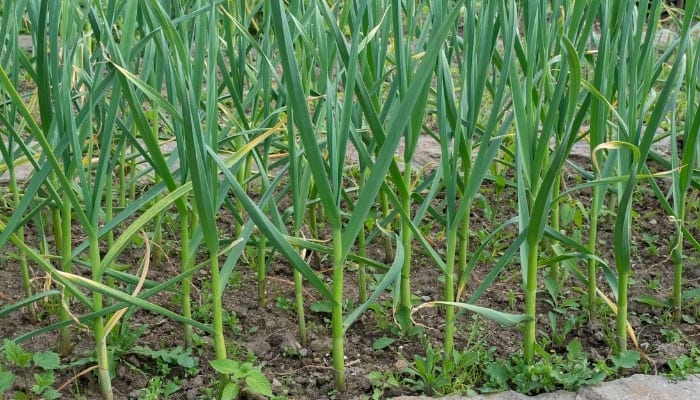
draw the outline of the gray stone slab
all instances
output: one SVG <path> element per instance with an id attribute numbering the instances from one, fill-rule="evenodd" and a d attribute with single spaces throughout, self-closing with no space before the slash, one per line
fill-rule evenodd
<path id="1" fill-rule="evenodd" d="M 630 377 L 598 385 L 583 388 L 578 391 L 576 400 L 696 400 L 700 399 L 700 378 L 696 376 L 683 381 L 672 382 L 667 377 L 660 376 L 635 375 Z"/>
<path id="2" fill-rule="evenodd" d="M 528 400 L 532 398 L 513 391 L 508 391 L 506 392 L 497 393 L 482 395 L 477 395 L 469 397 L 463 396 L 452 396 L 440 397 L 441 400 Z M 433 399 L 432 397 L 422 396 L 401 396 L 392 399 L 395 400 L 429 400 Z"/>
<path id="3" fill-rule="evenodd" d="M 33 40 L 31 36 L 29 35 L 19 35 L 18 40 L 18 44 L 20 48 L 26 50 L 24 51 L 33 52 Z"/>
<path id="4" fill-rule="evenodd" d="M 530 400 L 534 399 L 541 400 L 576 400 L 576 393 L 560 391 L 538 395 L 533 397 L 512 391 L 507 391 L 498 393 L 477 395 L 471 396 L 449 396 L 439 398 L 442 400 L 518 400 Z M 423 396 L 402 396 L 394 398 L 392 400 L 430 400 L 434 398 Z"/>
<path id="5" fill-rule="evenodd" d="M 700 400 L 700 376 L 692 376 L 686 380 L 674 382 L 663 376 L 634 375 L 630 377 L 579 389 L 577 393 L 562 391 L 542 394 L 531 397 L 512 391 L 484 395 L 468 396 L 449 396 L 440 399 L 459 400 L 578 400 Z M 394 398 L 394 400 L 428 400 L 432 397 L 420 396 L 402 396 Z"/>
<path id="6" fill-rule="evenodd" d="M 18 183 L 24 182 L 28 181 L 30 177 L 34 170 L 32 164 L 26 163 L 15 167 L 15 176 Z M 9 172 L 5 171 L 0 174 L 0 184 L 5 185 L 9 183 L 10 177 Z M 3 169 L 6 166 L 2 165 Z"/>
<path id="7" fill-rule="evenodd" d="M 550 393 L 546 393 L 536 396 L 537 400 L 576 400 L 576 393 L 561 390 L 554 392 Z"/>
<path id="8" fill-rule="evenodd" d="M 23 183 L 29 180 L 34 170 L 33 166 L 28 162 L 27 161 L 15 166 L 15 175 L 18 183 Z M 169 141 L 164 143 L 160 146 L 162 154 L 167 157 L 176 150 L 177 146 L 176 141 Z M 9 183 L 9 179 L 10 177 L 3 160 L 0 155 L 0 185 L 5 185 Z M 137 166 L 145 162 L 144 158 L 140 155 L 136 157 Z M 174 171 L 179 167 L 179 162 L 175 162 L 171 169 Z M 34 143 L 30 143 L 29 147 L 39 147 Z"/>

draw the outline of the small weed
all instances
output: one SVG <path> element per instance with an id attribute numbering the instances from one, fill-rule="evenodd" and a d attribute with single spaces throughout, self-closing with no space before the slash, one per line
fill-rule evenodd
<path id="1" fill-rule="evenodd" d="M 446 376 L 442 372 L 442 368 L 439 364 L 441 358 L 437 350 L 428 343 L 425 346 L 426 356 L 416 355 L 414 359 L 414 366 L 408 368 L 408 372 L 415 378 L 416 388 L 424 392 L 428 395 L 439 394 L 449 383 Z"/>
<path id="2" fill-rule="evenodd" d="M 512 312 L 516 311 L 517 301 L 515 294 L 515 292 L 511 289 L 510 288 L 507 294 L 508 298 L 508 302 L 509 308 Z"/>
<path id="3" fill-rule="evenodd" d="M 483 195 L 480 194 L 475 197 L 475 204 L 483 211 L 486 218 L 493 226 L 496 214 L 492 205 Z M 496 185 L 496 193 L 500 194 L 505 186 L 505 179 L 501 176 L 497 176 L 495 181 Z M 500 200 L 500 196 L 496 198 Z M 501 183 L 501 185 L 498 184 Z"/>
<path id="4" fill-rule="evenodd" d="M 229 327 L 235 335 L 241 335 L 241 329 L 239 321 L 236 312 L 229 312 L 225 309 L 223 312 L 222 318 L 224 325 Z"/>
<path id="5" fill-rule="evenodd" d="M 508 360 L 490 362 L 486 368 L 487 382 L 480 390 L 484 392 L 493 392 L 513 389 L 521 393 L 530 395 L 562 389 L 573 391 L 584 385 L 588 385 L 600 383 L 608 376 L 614 375 L 623 368 L 630 368 L 638 364 L 639 358 L 639 353 L 631 351 L 616 357 L 611 357 L 612 367 L 604 361 L 591 365 L 579 341 L 575 339 L 570 342 L 565 356 L 557 354 L 549 354 L 540 349 L 540 358 L 529 364 L 525 363 L 520 355 L 515 356 Z"/>
<path id="6" fill-rule="evenodd" d="M 659 250 L 657 244 L 659 240 L 659 236 L 655 234 L 650 234 L 645 232 L 641 234 L 643 240 L 647 246 L 647 251 L 650 256 L 659 256 Z"/>
<path id="7" fill-rule="evenodd" d="M 170 349 L 153 350 L 142 346 L 134 346 L 129 352 L 136 355 L 149 358 L 155 361 L 155 371 L 157 375 L 166 376 L 170 374 L 173 366 L 178 366 L 184 369 L 188 376 L 195 375 L 198 371 L 198 358 L 192 355 L 191 349 L 184 349 L 180 346 Z"/>
<path id="8" fill-rule="evenodd" d="M 262 372 L 260 366 L 255 366 L 250 362 L 240 362 L 233 360 L 227 359 L 225 360 L 213 360 L 209 361 L 210 365 L 219 373 L 228 376 L 228 381 L 223 388 L 221 398 L 223 400 L 237 399 L 243 391 L 253 395 L 265 396 L 269 398 L 274 396 L 272 392 L 271 385 L 268 379 Z"/>
<path id="9" fill-rule="evenodd" d="M 194 307 L 192 315 L 193 319 L 201 321 L 211 322 L 213 317 L 212 310 L 212 303 L 208 281 L 205 285 L 205 292 L 208 293 L 207 297 L 203 303 Z M 233 333 L 237 335 L 241 334 L 239 322 L 235 312 L 228 312 L 227 310 L 223 310 L 222 314 L 223 324 L 231 329 Z"/>
<path id="10" fill-rule="evenodd" d="M 60 358 L 57 353 L 50 351 L 43 351 L 34 353 L 24 350 L 19 344 L 5 338 L 2 349 L 3 358 L 0 364 L 0 394 L 10 391 L 18 378 L 22 381 L 23 388 L 14 393 L 14 399 L 20 400 L 29 399 L 42 399 L 51 400 L 61 397 L 60 393 L 53 388 L 55 381 L 54 371 L 60 368 Z M 8 370 L 10 368 L 16 370 L 19 376 Z"/>
<path id="11" fill-rule="evenodd" d="M 668 364 L 670 369 L 669 376 L 675 379 L 687 379 L 689 375 L 700 373 L 700 353 L 696 349 L 689 355 L 682 355 L 674 359 L 669 359 Z"/>
<path id="12" fill-rule="evenodd" d="M 385 392 L 390 389 L 401 387 L 402 385 L 400 378 L 390 371 L 378 372 L 380 371 L 373 371 L 368 374 L 368 379 L 372 387 L 372 394 L 370 398 L 373 400 L 377 400 L 385 398 Z"/>
<path id="13" fill-rule="evenodd" d="M 445 359 L 444 354 L 435 348 L 423 337 L 425 352 L 425 356 L 416 355 L 412 366 L 408 367 L 406 371 L 410 377 L 405 379 L 414 389 L 422 391 L 429 395 L 444 395 L 453 393 L 470 394 L 475 393 L 474 389 L 483 381 L 483 365 L 493 360 L 493 355 L 482 340 L 483 336 L 482 326 L 476 316 L 470 330 L 465 349 L 454 351 L 450 359 Z"/>
<path id="14" fill-rule="evenodd" d="M 645 282 L 645 286 L 650 290 L 654 291 L 658 291 L 661 287 L 660 280 L 656 278 L 653 278 L 646 281 Z"/>
<path id="15" fill-rule="evenodd" d="M 572 224 L 577 228 L 577 232 L 583 225 L 583 221 L 589 218 L 589 212 L 580 200 L 568 199 L 568 201 L 563 202 L 560 207 L 560 227 L 565 228 Z"/>
<path id="16" fill-rule="evenodd" d="M 279 309 L 285 311 L 292 311 L 294 307 L 294 305 L 290 298 L 285 296 L 278 296 L 275 301 L 275 306 Z"/>
<path id="17" fill-rule="evenodd" d="M 119 326 L 110 333 L 109 340 L 110 345 L 109 349 L 113 358 L 118 360 L 124 354 L 130 351 L 140 336 L 149 328 L 149 324 L 144 324 L 134 329 L 131 324 L 128 323 L 128 320 L 124 320 Z"/>
<path id="18" fill-rule="evenodd" d="M 560 285 L 554 279 L 548 278 L 544 281 L 550 298 L 544 300 L 552 306 L 552 311 L 547 312 L 547 315 L 551 331 L 548 338 L 558 347 L 563 345 L 567 340 L 569 335 L 575 327 L 581 325 L 585 319 L 585 315 L 581 311 L 581 305 L 577 297 L 571 297 L 561 298 Z"/>
<path id="19" fill-rule="evenodd" d="M 681 335 L 679 331 L 677 329 L 673 328 L 661 328 L 660 331 L 664 338 L 667 343 L 676 343 L 680 341 L 681 339 Z"/>
<path id="20" fill-rule="evenodd" d="M 574 315 L 569 315 L 565 318 L 563 323 L 561 323 L 560 325 L 558 315 L 551 311 L 548 314 L 548 319 L 550 324 L 551 330 L 551 339 L 553 343 L 557 346 L 563 345 L 566 341 L 569 334 L 579 322 L 579 318 Z"/>
<path id="21" fill-rule="evenodd" d="M 379 331 L 388 331 L 393 322 L 391 318 L 391 302 L 387 300 L 372 303 L 369 308 L 373 313 L 375 322 Z"/>
<path id="22" fill-rule="evenodd" d="M 234 270 L 231 274 L 229 281 L 229 286 L 236 289 L 240 289 L 242 286 L 242 279 L 241 272 L 237 270 Z"/>
<path id="23" fill-rule="evenodd" d="M 676 330 L 678 341 L 683 341 L 691 349 L 687 354 L 683 354 L 677 357 L 668 360 L 668 366 L 670 371 L 668 373 L 669 377 L 682 380 L 687 379 L 689 375 L 698 374 L 700 373 L 700 348 L 696 343 L 696 342 Z"/>
<path id="24" fill-rule="evenodd" d="M 165 383 L 162 377 L 156 376 L 149 380 L 148 386 L 141 391 L 140 395 L 140 399 L 145 400 L 150 400 L 169 399 L 171 395 L 178 391 L 181 388 L 173 381 L 168 379 Z"/>

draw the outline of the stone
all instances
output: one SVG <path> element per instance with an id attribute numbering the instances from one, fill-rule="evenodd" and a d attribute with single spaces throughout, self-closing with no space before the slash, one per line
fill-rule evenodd
<path id="1" fill-rule="evenodd" d="M 651 355 L 654 359 L 657 365 L 663 365 L 667 364 L 670 359 L 675 359 L 687 352 L 687 350 L 683 344 L 679 343 L 662 343 L 657 345 Z"/>
<path id="2" fill-rule="evenodd" d="M 268 353 L 271 349 L 270 345 L 267 341 L 260 339 L 262 340 L 257 340 L 250 342 L 245 343 L 245 346 L 248 351 L 250 351 L 259 357 L 262 357 Z"/>
<path id="3" fill-rule="evenodd" d="M 194 388 L 190 389 L 188 389 L 185 394 L 186 399 L 189 400 L 194 400 L 198 398 L 198 390 Z"/>
<path id="4" fill-rule="evenodd" d="M 318 338 L 313 340 L 309 344 L 309 349 L 313 352 L 317 354 L 323 355 L 327 354 L 331 351 L 332 347 L 332 342 L 331 338 Z"/>
<path id="5" fill-rule="evenodd" d="M 681 381 L 674 383 L 670 382 L 666 377 L 655 375 L 657 376 L 639 375 L 633 375 L 633 376 L 602 384 L 583 388 L 579 390 L 576 400 L 688 400 L 697 399 L 700 383 L 700 379 L 696 377 L 691 378 L 686 381 Z"/>
<path id="6" fill-rule="evenodd" d="M 697 400 L 700 392 L 700 376 L 691 376 L 688 380 L 675 382 L 671 381 L 663 376 L 656 375 L 652 376 L 638 374 L 630 377 L 582 388 L 575 392 L 559 391 L 550 393 L 546 393 L 531 397 L 512 391 L 484 395 L 468 396 L 450 396 L 440 398 L 450 400 L 524 400 L 528 399 L 537 400 Z M 432 398 L 425 396 L 400 396 L 392 399 L 397 400 L 427 400 Z"/>
<path id="7" fill-rule="evenodd" d="M 292 332 L 283 332 L 279 337 L 275 338 L 279 343 L 278 349 L 281 354 L 288 354 L 286 355 L 298 354 L 302 348 L 301 344 L 297 341 L 296 334 Z"/>

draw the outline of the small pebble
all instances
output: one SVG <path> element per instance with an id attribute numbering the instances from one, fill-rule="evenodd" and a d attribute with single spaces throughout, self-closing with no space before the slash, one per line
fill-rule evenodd
<path id="1" fill-rule="evenodd" d="M 260 340 L 256 340 L 244 344 L 247 350 L 253 352 L 256 356 L 261 357 L 268 353 L 272 349 L 269 343 L 262 339 L 258 339 Z"/>
<path id="2" fill-rule="evenodd" d="M 640 318 L 634 315 L 629 315 L 628 317 L 628 321 L 630 325 L 634 328 L 639 328 L 637 327 L 641 326 L 641 322 Z"/>
<path id="3" fill-rule="evenodd" d="M 593 336 L 596 341 L 599 342 L 603 342 L 605 341 L 605 337 L 603 333 L 601 332 L 594 332 Z"/>
<path id="4" fill-rule="evenodd" d="M 295 334 L 290 332 L 285 332 L 279 339 L 281 343 L 279 346 L 282 353 L 294 354 L 298 354 L 299 350 L 302 348 L 301 344 L 297 340 Z"/>
<path id="5" fill-rule="evenodd" d="M 277 324 L 275 320 L 271 318 L 268 318 L 264 320 L 264 322 L 265 328 L 268 330 L 273 330 L 276 328 Z"/>
<path id="6" fill-rule="evenodd" d="M 204 379 L 203 375 L 197 375 L 190 381 L 190 385 L 195 387 L 199 387 L 204 386 Z"/>
<path id="7" fill-rule="evenodd" d="M 324 354 L 324 355 L 329 353 L 332 347 L 332 340 L 329 338 L 317 338 L 319 339 L 312 340 L 309 345 L 309 349 L 313 351 L 314 353 L 319 354 Z"/>
<path id="8" fill-rule="evenodd" d="M 404 359 L 400 358 L 395 362 L 394 367 L 396 370 L 400 371 L 408 367 L 408 362 Z"/>

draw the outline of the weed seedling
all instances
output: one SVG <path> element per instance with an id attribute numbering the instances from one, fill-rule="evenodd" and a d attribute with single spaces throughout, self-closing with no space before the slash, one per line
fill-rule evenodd
<path id="1" fill-rule="evenodd" d="M 567 352 L 565 356 L 557 354 L 549 354 L 540 348 L 538 352 L 539 358 L 530 364 L 525 363 L 521 356 L 515 356 L 506 361 L 497 361 L 489 363 L 486 368 L 487 382 L 485 386 L 481 388 L 482 392 L 502 391 L 511 388 L 521 393 L 534 394 L 562 389 L 576 391 L 580 386 L 601 383 L 607 375 L 615 373 L 619 367 L 608 367 L 604 362 L 600 365 L 590 366 L 587 356 L 578 340 L 572 340 L 567 347 Z M 623 364 L 628 365 L 626 358 Z"/>
<path id="2" fill-rule="evenodd" d="M 27 399 L 43 399 L 50 400 L 59 398 L 61 394 L 53 388 L 55 381 L 54 371 L 60 367 L 60 359 L 57 353 L 50 351 L 44 351 L 33 353 L 27 351 L 13 341 L 5 339 L 2 349 L 3 359 L 0 365 L 0 395 L 12 389 L 14 383 L 18 377 L 23 381 L 23 389 L 14 393 L 14 399 L 22 400 Z M 17 370 L 19 376 L 4 369 L 7 367 Z"/>
<path id="3" fill-rule="evenodd" d="M 278 296 L 276 299 L 275 304 L 278 309 L 285 311 L 292 311 L 294 306 L 293 302 L 291 301 L 289 297 L 283 296 Z"/>
<path id="4" fill-rule="evenodd" d="M 696 354 L 692 355 L 682 355 L 675 359 L 671 359 L 667 362 L 670 369 L 669 375 L 675 379 L 687 379 L 688 376 L 692 374 L 696 374 L 700 373 L 700 354 Z"/>
<path id="5" fill-rule="evenodd" d="M 680 341 L 681 337 L 680 333 L 677 329 L 673 328 L 661 328 L 660 331 L 664 337 L 665 341 L 668 343 L 676 343 Z"/>
<path id="6" fill-rule="evenodd" d="M 246 392 L 252 395 L 259 395 L 269 397 L 273 397 L 273 395 L 270 382 L 262 372 L 260 366 L 255 366 L 250 362 L 240 362 L 228 359 L 224 360 L 209 360 L 210 365 L 220 374 L 227 376 L 228 382 L 223 386 L 221 399 L 225 400 L 238 399 L 242 392 Z"/>
<path id="7" fill-rule="evenodd" d="M 385 391 L 389 390 L 393 388 L 397 388 L 401 386 L 401 383 L 395 374 L 390 371 L 381 372 L 377 371 L 371 371 L 368 375 L 368 379 L 372 387 L 372 391 L 371 400 L 377 400 L 385 398 Z"/>
<path id="8" fill-rule="evenodd" d="M 414 388 L 421 390 L 428 394 L 446 395 L 451 393 L 470 394 L 475 393 L 474 389 L 484 380 L 483 365 L 493 360 L 493 353 L 487 349 L 486 345 L 483 341 L 483 329 L 476 316 L 470 326 L 471 326 L 467 340 L 467 346 L 463 349 L 455 349 L 452 353 L 452 357 L 447 359 L 426 340 L 424 335 L 422 339 L 425 350 L 425 357 L 419 355 L 415 356 L 413 365 L 407 368 L 407 372 L 411 375 Z"/>
<path id="9" fill-rule="evenodd" d="M 650 234 L 645 232 L 641 234 L 643 240 L 647 246 L 647 250 L 650 256 L 659 256 L 659 250 L 657 244 L 659 240 L 659 236 L 655 234 Z"/>
<path id="10" fill-rule="evenodd" d="M 517 300 L 515 294 L 515 292 L 511 289 L 510 289 L 507 294 L 508 298 L 508 302 L 509 308 L 512 312 L 516 310 Z"/>
<path id="11" fill-rule="evenodd" d="M 170 374 L 173 366 L 178 366 L 184 369 L 188 375 L 196 374 L 198 370 L 197 365 L 199 359 L 191 354 L 191 349 L 184 349 L 180 346 L 170 349 L 153 350 L 142 346 L 135 346 L 130 351 L 131 354 L 135 354 L 139 356 L 150 358 L 155 362 L 156 373 L 160 376 L 166 376 Z"/>
<path id="12" fill-rule="evenodd" d="M 140 399 L 145 400 L 169 399 L 171 395 L 178 391 L 180 388 L 176 383 L 171 380 L 167 380 L 167 382 L 163 382 L 163 378 L 159 376 L 155 376 L 149 380 L 148 386 L 141 391 L 140 395 Z"/>
<path id="13" fill-rule="evenodd" d="M 576 316 L 570 315 L 565 319 L 563 324 L 559 324 L 557 314 L 550 311 L 548 314 L 548 319 L 550 324 L 551 330 L 551 338 L 553 342 L 556 346 L 560 346 L 565 343 L 567 338 L 569 334 L 573 329 L 576 325 L 578 320 Z"/>

